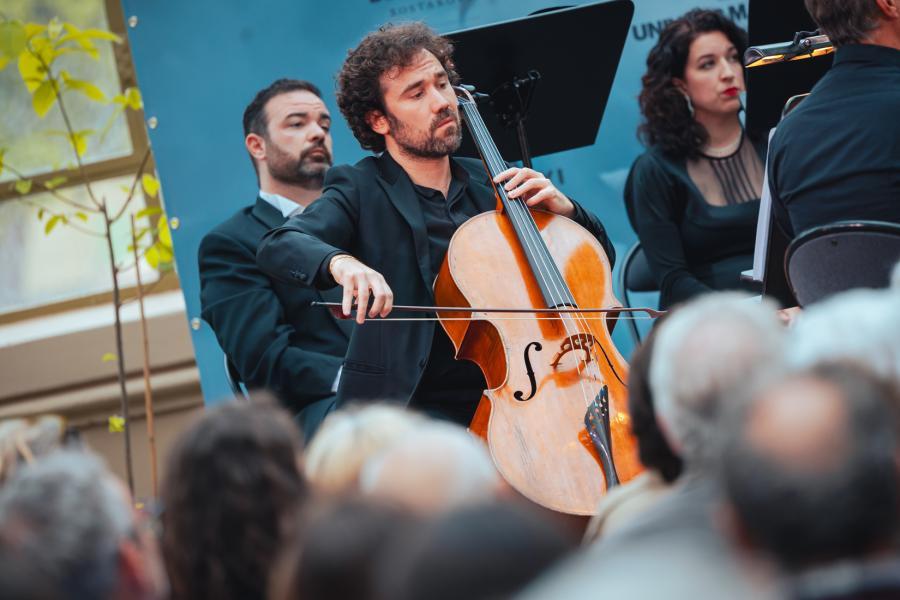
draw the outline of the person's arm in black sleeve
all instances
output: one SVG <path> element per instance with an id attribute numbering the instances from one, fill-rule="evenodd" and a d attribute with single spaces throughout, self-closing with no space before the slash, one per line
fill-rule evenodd
<path id="1" fill-rule="evenodd" d="M 300 214 L 292 217 L 282 226 L 267 233 L 260 243 L 256 257 L 257 265 L 268 275 L 282 281 L 324 289 L 332 288 L 337 284 L 328 271 L 328 261 L 338 253 L 349 253 L 356 235 L 359 213 L 358 190 L 351 177 L 352 167 L 341 166 L 330 169 L 327 174 L 322 196 L 310 205 Z"/>
<path id="2" fill-rule="evenodd" d="M 686 260 L 678 222 L 683 215 L 686 200 L 684 187 L 673 179 L 651 154 L 644 154 L 635 161 L 625 188 L 626 202 L 630 204 L 634 227 L 647 258 L 651 270 L 659 286 L 663 303 L 669 305 L 712 290 L 693 275 Z"/>
<path id="3" fill-rule="evenodd" d="M 292 344 L 296 331 L 285 317 L 283 307 L 271 284 L 271 280 L 257 267 L 254 249 L 223 233 L 214 231 L 203 238 L 198 255 L 201 290 L 202 317 L 210 324 L 223 350 L 230 358 L 248 388 L 264 388 L 272 391 L 297 413 L 307 404 L 330 395 L 342 358 L 323 353 L 310 351 Z"/>
<path id="4" fill-rule="evenodd" d="M 615 248 L 609 239 L 604 227 L 598 217 L 583 207 L 577 202 L 570 197 L 570 200 L 574 206 L 575 211 L 571 218 L 580 225 L 592 233 L 592 234 L 601 244 L 608 257 L 610 268 L 614 267 L 616 258 Z"/>
<path id="5" fill-rule="evenodd" d="M 777 130 L 775 136 L 772 141 L 772 155 L 768 163 L 768 181 L 771 200 L 772 213 L 772 217 L 777 224 L 785 234 L 788 239 L 792 239 L 795 235 L 788 211 L 781 198 L 778 192 L 779 186 L 777 167 L 780 160 L 778 137 Z"/>

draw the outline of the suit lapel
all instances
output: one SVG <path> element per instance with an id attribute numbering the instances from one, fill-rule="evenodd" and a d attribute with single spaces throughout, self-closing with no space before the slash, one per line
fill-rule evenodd
<path id="1" fill-rule="evenodd" d="M 377 180 L 390 201 L 407 222 L 411 229 L 420 274 L 426 287 L 430 289 L 430 256 L 427 231 L 422 210 L 412 183 L 409 178 L 390 156 L 386 151 L 378 160 L 379 171 Z"/>
<path id="2" fill-rule="evenodd" d="M 270 230 L 279 227 L 284 224 L 286 220 L 281 213 L 274 207 L 258 196 L 256 203 L 251 211 L 254 217 L 258 220 Z"/>

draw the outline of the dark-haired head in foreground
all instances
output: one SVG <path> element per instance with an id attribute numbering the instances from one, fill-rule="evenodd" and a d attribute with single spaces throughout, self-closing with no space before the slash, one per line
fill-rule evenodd
<path id="1" fill-rule="evenodd" d="M 380 600 L 412 600 L 426 598 L 430 600 L 489 599 L 512 597 L 574 548 L 574 540 L 566 537 L 555 524 L 547 521 L 532 509 L 520 507 L 512 502 L 467 507 L 448 513 L 411 531 L 409 535 L 396 537 L 381 556 L 377 578 Z"/>
<path id="2" fill-rule="evenodd" d="M 170 577 L 173 599 L 246 599 L 265 598 L 269 571 L 277 553 L 286 524 L 306 494 L 306 487 L 298 467 L 300 448 L 299 432 L 287 413 L 270 402 L 256 401 L 252 403 L 234 403 L 210 409 L 190 428 L 182 434 L 170 456 L 161 494 L 164 510 L 163 554 Z"/>
<path id="3" fill-rule="evenodd" d="M 374 598 L 374 567 L 394 538 L 406 536 L 410 529 L 419 525 L 420 521 L 407 511 L 368 500 L 345 496 L 329 496 L 304 510 L 297 520 L 295 531 L 289 537 L 273 574 L 270 600 L 368 600 Z"/>

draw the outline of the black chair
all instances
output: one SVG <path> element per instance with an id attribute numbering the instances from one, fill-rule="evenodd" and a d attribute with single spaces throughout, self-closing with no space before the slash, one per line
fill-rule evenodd
<path id="1" fill-rule="evenodd" d="M 235 366 L 227 355 L 223 355 L 225 373 L 227 382 L 234 396 L 238 400 L 247 401 L 251 400 L 248 393 Z"/>
<path id="2" fill-rule="evenodd" d="M 789 285 L 798 303 L 802 307 L 824 299 L 837 293 L 856 288 L 883 288 L 888 287 L 892 270 L 900 259 L 900 225 L 888 222 L 870 221 L 844 221 L 818 227 L 805 231 L 791 242 L 785 255 L 785 271 Z"/>
<path id="3" fill-rule="evenodd" d="M 658 286 L 652 274 L 645 253 L 638 241 L 628 251 L 625 256 L 619 273 L 618 286 L 621 291 L 622 300 L 625 307 L 632 307 L 629 292 L 647 292 L 658 291 Z M 641 341 L 641 336 L 634 318 L 627 318 L 628 329 L 636 345 Z"/>

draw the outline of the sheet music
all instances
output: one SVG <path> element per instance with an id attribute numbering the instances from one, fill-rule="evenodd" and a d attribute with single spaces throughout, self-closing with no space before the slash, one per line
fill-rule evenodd
<path id="1" fill-rule="evenodd" d="M 769 235 L 772 216 L 772 204 L 771 193 L 768 178 L 769 170 L 768 166 L 769 160 L 769 151 L 767 153 L 762 189 L 754 253 L 752 276 L 753 281 L 762 282 L 765 276 L 766 260 L 769 242 Z M 768 143 L 770 147 L 776 128 L 772 128 L 769 133 Z"/>

